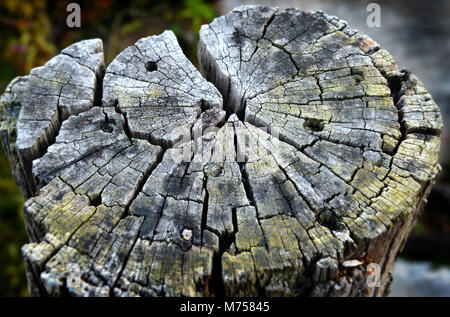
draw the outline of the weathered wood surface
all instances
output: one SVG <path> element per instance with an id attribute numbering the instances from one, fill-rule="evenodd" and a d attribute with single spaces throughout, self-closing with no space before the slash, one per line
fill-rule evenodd
<path id="1" fill-rule="evenodd" d="M 105 71 L 101 40 L 85 40 L 67 48 L 43 66 L 11 82 L 0 100 L 2 111 L 1 136 L 15 177 L 26 198 L 24 213 L 30 241 L 23 249 L 31 295 L 122 296 L 184 296 L 259 295 L 368 296 L 387 294 L 393 265 L 439 173 L 438 157 L 442 122 L 438 108 L 421 82 L 411 73 L 399 70 L 390 54 L 369 38 L 349 27 L 346 22 L 320 12 L 243 6 L 201 28 L 198 58 L 204 78 L 183 54 L 172 32 L 144 38 L 118 55 Z M 368 264 L 377 262 L 382 273 L 379 287 L 367 287 Z"/>

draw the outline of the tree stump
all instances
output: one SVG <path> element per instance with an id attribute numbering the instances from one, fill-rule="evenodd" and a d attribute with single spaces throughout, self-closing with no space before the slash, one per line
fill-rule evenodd
<path id="1" fill-rule="evenodd" d="M 71 45 L 41 67 L 33 69 L 29 75 L 12 80 L 0 100 L 2 111 L 1 137 L 15 177 L 26 199 L 24 215 L 30 242 L 23 249 L 31 295 L 118 296 L 376 296 L 388 294 L 393 264 L 425 202 L 440 170 L 438 159 L 442 122 L 439 110 L 422 83 L 408 71 L 399 71 L 391 55 L 371 39 L 348 26 L 346 22 L 319 12 L 244 5 L 202 27 L 198 52 L 201 74 L 185 57 L 172 31 L 144 38 L 122 51 L 105 70 L 101 39 L 87 40 Z"/>

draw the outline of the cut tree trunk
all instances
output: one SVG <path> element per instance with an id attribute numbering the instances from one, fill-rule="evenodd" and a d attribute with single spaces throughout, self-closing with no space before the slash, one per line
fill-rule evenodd
<path id="1" fill-rule="evenodd" d="M 391 55 L 368 37 L 350 28 L 343 20 L 318 12 L 245 5 L 201 28 L 198 55 L 202 76 L 183 54 L 172 31 L 142 39 L 119 54 L 105 70 L 101 40 L 87 40 L 71 45 L 43 66 L 33 69 L 29 75 L 14 79 L 1 97 L 1 137 L 14 175 L 26 199 L 24 215 L 30 242 L 23 249 L 31 295 L 118 296 L 375 296 L 388 294 L 393 265 L 440 171 L 438 159 L 442 121 L 438 107 L 420 81 L 408 71 L 399 71 Z"/>

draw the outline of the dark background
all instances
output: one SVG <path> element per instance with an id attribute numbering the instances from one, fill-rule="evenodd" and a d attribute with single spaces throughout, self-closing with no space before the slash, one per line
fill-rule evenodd
<path id="1" fill-rule="evenodd" d="M 315 10 L 319 9 L 348 21 L 351 26 L 362 31 L 370 36 L 395 57 L 400 67 L 413 71 L 424 83 L 441 109 L 444 119 L 444 127 L 440 160 L 443 170 L 438 183 L 429 198 L 429 202 L 424 213 L 417 223 L 401 256 L 408 261 L 400 260 L 394 271 L 393 295 L 439 295 L 450 296 L 450 184 L 450 140 L 448 128 L 450 121 L 450 0 L 410 0 L 382 1 L 346 0 L 342 1 L 282 0 L 253 1 L 241 0 L 155 0 L 151 1 L 135 0 L 63 1 L 1 0 L 0 8 L 0 94 L 15 76 L 28 74 L 31 68 L 42 65 L 63 48 L 79 40 L 90 38 L 102 38 L 104 45 L 106 65 L 121 51 L 142 37 L 162 33 L 166 28 L 174 31 L 186 54 L 196 66 L 196 47 L 200 25 L 211 21 L 215 16 L 225 14 L 234 7 L 246 3 L 260 3 L 273 6 L 292 7 Z M 26 278 L 20 248 L 27 240 L 22 217 L 23 199 L 11 175 L 10 168 L 4 152 L 0 149 L 0 296 L 27 296 Z M 71 29 L 66 26 L 66 7 L 69 2 L 78 2 L 81 6 L 81 29 Z M 367 13 L 366 8 L 369 2 L 377 2 L 381 7 L 381 28 L 369 28 L 366 23 Z"/>

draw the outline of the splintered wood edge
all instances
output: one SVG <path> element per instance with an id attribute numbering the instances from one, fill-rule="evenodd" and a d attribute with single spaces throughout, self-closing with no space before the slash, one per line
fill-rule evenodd
<path id="1" fill-rule="evenodd" d="M 438 107 L 417 77 L 397 67 L 391 55 L 370 38 L 350 28 L 345 21 L 317 12 L 244 5 L 202 27 L 198 49 L 201 74 L 184 56 L 172 31 L 144 38 L 122 51 L 105 70 L 101 40 L 88 40 L 71 45 L 41 67 L 33 69 L 29 75 L 14 79 L 0 98 L 2 142 L 16 180 L 25 197 L 24 216 L 30 241 L 23 249 L 31 295 L 116 296 L 301 296 L 378 296 L 388 293 L 392 267 L 440 171 L 438 159 L 442 121 Z"/>

